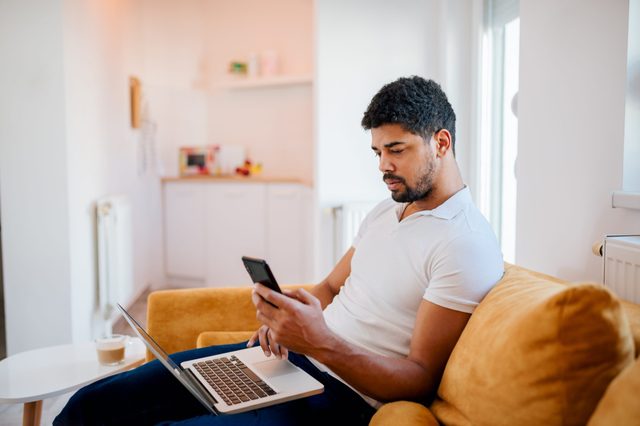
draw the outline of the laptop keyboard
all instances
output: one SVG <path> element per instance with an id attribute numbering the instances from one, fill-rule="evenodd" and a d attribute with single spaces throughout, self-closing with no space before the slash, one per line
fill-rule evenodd
<path id="1" fill-rule="evenodd" d="M 193 364 L 196 370 L 205 378 L 207 382 L 222 398 L 227 405 L 233 405 L 266 397 L 277 393 L 234 355 L 228 357 L 224 357 L 202 361 Z"/>

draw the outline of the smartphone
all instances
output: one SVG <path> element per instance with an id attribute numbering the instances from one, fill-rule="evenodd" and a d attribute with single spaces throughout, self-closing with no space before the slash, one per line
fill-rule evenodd
<path id="1" fill-rule="evenodd" d="M 279 293 L 283 293 L 277 283 L 269 266 L 266 261 L 262 259 L 243 256 L 242 260 L 246 269 L 254 283 L 259 283 Z"/>

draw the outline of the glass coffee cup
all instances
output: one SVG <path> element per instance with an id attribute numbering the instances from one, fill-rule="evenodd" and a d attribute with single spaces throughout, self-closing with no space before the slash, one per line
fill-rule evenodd
<path id="1" fill-rule="evenodd" d="M 117 365 L 123 362 L 125 357 L 125 348 L 129 336 L 117 334 L 112 334 L 100 337 L 95 340 L 98 360 L 101 365 L 112 366 Z"/>

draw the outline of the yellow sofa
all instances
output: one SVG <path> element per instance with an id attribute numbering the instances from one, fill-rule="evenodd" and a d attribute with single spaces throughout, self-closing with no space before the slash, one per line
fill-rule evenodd
<path id="1" fill-rule="evenodd" d="M 441 424 L 464 425 L 625 425 L 640 424 L 640 405 L 636 402 L 640 391 L 640 361 L 636 359 L 640 351 L 640 305 L 619 300 L 599 284 L 570 283 L 513 265 L 506 265 L 505 276 L 477 307 L 448 361 L 436 398 L 427 406 L 416 402 L 398 401 L 386 403 L 371 420 L 371 426 Z M 170 352 L 217 344 L 239 342 L 247 339 L 258 326 L 250 296 L 250 287 L 242 288 L 206 288 L 156 291 L 149 295 L 147 323 L 150 334 Z"/>

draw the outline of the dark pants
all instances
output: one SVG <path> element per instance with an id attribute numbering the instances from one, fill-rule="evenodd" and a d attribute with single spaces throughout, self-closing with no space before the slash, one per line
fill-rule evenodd
<path id="1" fill-rule="evenodd" d="M 55 420 L 53 425 L 148 425 L 177 423 L 183 425 L 326 425 L 336 424 L 367 425 L 375 410 L 354 391 L 328 374 L 320 371 L 304 356 L 290 353 L 289 360 L 325 385 L 324 393 L 243 413 L 217 416 L 211 414 L 156 360 L 130 371 L 106 378 L 80 389 L 71 399 Z M 244 348 L 247 344 L 236 344 L 196 349 L 175 354 L 170 357 L 178 364 L 186 360 L 227 352 Z"/>

